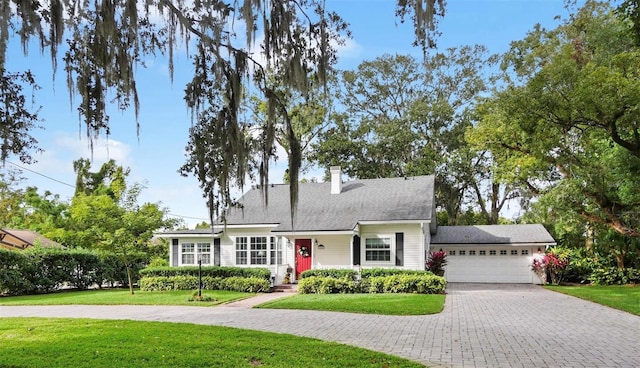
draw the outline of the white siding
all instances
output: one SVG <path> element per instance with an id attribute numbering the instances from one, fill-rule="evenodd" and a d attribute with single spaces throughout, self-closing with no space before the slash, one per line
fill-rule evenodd
<path id="1" fill-rule="evenodd" d="M 404 233 L 404 247 L 403 268 L 408 269 L 424 270 L 424 236 L 420 224 L 393 224 L 391 225 L 362 225 L 360 228 L 360 234 L 362 239 L 361 250 L 361 259 L 362 267 L 395 267 L 395 233 Z M 365 240 L 367 236 L 379 236 L 382 235 L 390 236 L 392 240 L 392 255 L 389 263 L 367 262 L 365 259 Z"/>
<path id="2" fill-rule="evenodd" d="M 322 235 L 315 238 L 312 256 L 313 258 L 313 268 L 339 268 L 350 267 L 351 253 L 351 242 L 352 236 L 348 235 Z M 320 245 L 324 245 L 324 249 L 319 248 Z"/>

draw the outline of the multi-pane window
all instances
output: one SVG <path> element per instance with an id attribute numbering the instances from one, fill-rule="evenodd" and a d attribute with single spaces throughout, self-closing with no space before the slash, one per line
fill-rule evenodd
<path id="1" fill-rule="evenodd" d="M 466 250 L 460 250 L 459 253 L 459 255 L 463 256 L 466 255 Z"/>
<path id="2" fill-rule="evenodd" d="M 521 255 L 527 255 L 529 254 L 529 250 L 525 250 L 527 249 L 521 251 Z"/>
<path id="3" fill-rule="evenodd" d="M 270 237 L 270 264 L 273 265 L 278 264 L 282 264 L 282 238 Z"/>
<path id="4" fill-rule="evenodd" d="M 449 250 L 449 256 L 454 256 L 456 255 L 456 251 L 454 250 Z"/>
<path id="5" fill-rule="evenodd" d="M 470 256 L 475 256 L 476 254 L 476 250 L 470 250 L 469 253 Z"/>
<path id="6" fill-rule="evenodd" d="M 496 255 L 496 250 L 490 250 L 489 253 L 489 255 Z"/>
<path id="7" fill-rule="evenodd" d="M 486 251 L 484 250 L 480 250 L 479 253 L 479 255 L 483 256 L 486 255 Z"/>
<path id="8" fill-rule="evenodd" d="M 247 250 L 248 248 L 247 237 L 236 237 L 236 264 L 239 265 L 243 264 L 247 264 Z"/>
<path id="9" fill-rule="evenodd" d="M 389 262 L 391 259 L 391 238 L 366 238 L 365 243 L 365 260 L 368 261 Z"/>
<path id="10" fill-rule="evenodd" d="M 507 250 L 500 250 L 500 255 L 507 255 Z"/>
<path id="11" fill-rule="evenodd" d="M 267 237 L 250 237 L 250 260 L 251 264 L 267 264 Z"/>
<path id="12" fill-rule="evenodd" d="M 201 260 L 202 264 L 210 264 L 211 262 L 211 247 L 210 243 L 199 243 L 197 244 L 198 256 L 200 260 Z"/>
<path id="13" fill-rule="evenodd" d="M 181 247 L 182 253 L 182 264 L 194 264 L 195 262 L 195 256 L 194 252 L 195 248 L 194 243 L 182 243 Z"/>
<path id="14" fill-rule="evenodd" d="M 511 255 L 518 255 L 518 250 L 516 249 L 512 249 L 510 252 Z"/>

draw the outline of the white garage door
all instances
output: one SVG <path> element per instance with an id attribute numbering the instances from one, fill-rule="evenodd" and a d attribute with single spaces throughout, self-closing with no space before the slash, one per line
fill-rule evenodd
<path id="1" fill-rule="evenodd" d="M 442 248 L 447 251 L 447 264 L 445 268 L 445 277 L 448 282 L 469 282 L 492 283 L 534 283 L 534 275 L 530 268 L 532 260 L 532 249 L 528 248 L 500 247 L 452 247 Z"/>

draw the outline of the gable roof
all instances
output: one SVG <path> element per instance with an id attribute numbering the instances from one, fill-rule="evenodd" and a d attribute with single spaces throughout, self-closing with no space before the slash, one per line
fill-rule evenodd
<path id="1" fill-rule="evenodd" d="M 556 245 L 555 240 L 541 224 L 515 224 L 513 225 L 488 225 L 466 226 L 438 226 L 436 235 L 432 235 L 431 244 L 444 245 L 467 244 L 533 244 Z"/>
<path id="2" fill-rule="evenodd" d="M 422 221 L 435 223 L 434 212 L 434 175 L 403 178 L 368 179 L 348 181 L 342 184 L 342 191 L 338 194 L 331 194 L 331 183 L 300 183 L 299 188 L 299 199 L 294 226 L 296 231 L 334 231 L 353 230 L 359 222 L 366 221 L 390 222 L 395 221 Z M 275 232 L 287 232 L 292 231 L 290 211 L 289 185 L 273 185 L 268 188 L 268 205 L 265 206 L 262 190 L 255 188 L 246 193 L 240 200 L 242 208 L 232 208 L 227 215 L 227 225 L 246 225 L 275 224 Z"/>
<path id="3" fill-rule="evenodd" d="M 45 247 L 51 247 L 64 248 L 61 244 L 51 240 L 34 231 L 30 230 L 6 229 L 0 229 L 0 247 L 7 249 L 24 249 L 30 246 L 39 245 Z"/>

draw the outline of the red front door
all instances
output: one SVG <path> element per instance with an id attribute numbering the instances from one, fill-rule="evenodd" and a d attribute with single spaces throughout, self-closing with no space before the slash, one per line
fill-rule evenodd
<path id="1" fill-rule="evenodd" d="M 311 269 L 312 252 L 311 239 L 295 239 L 296 261 L 296 280 L 298 280 L 301 272 Z"/>

